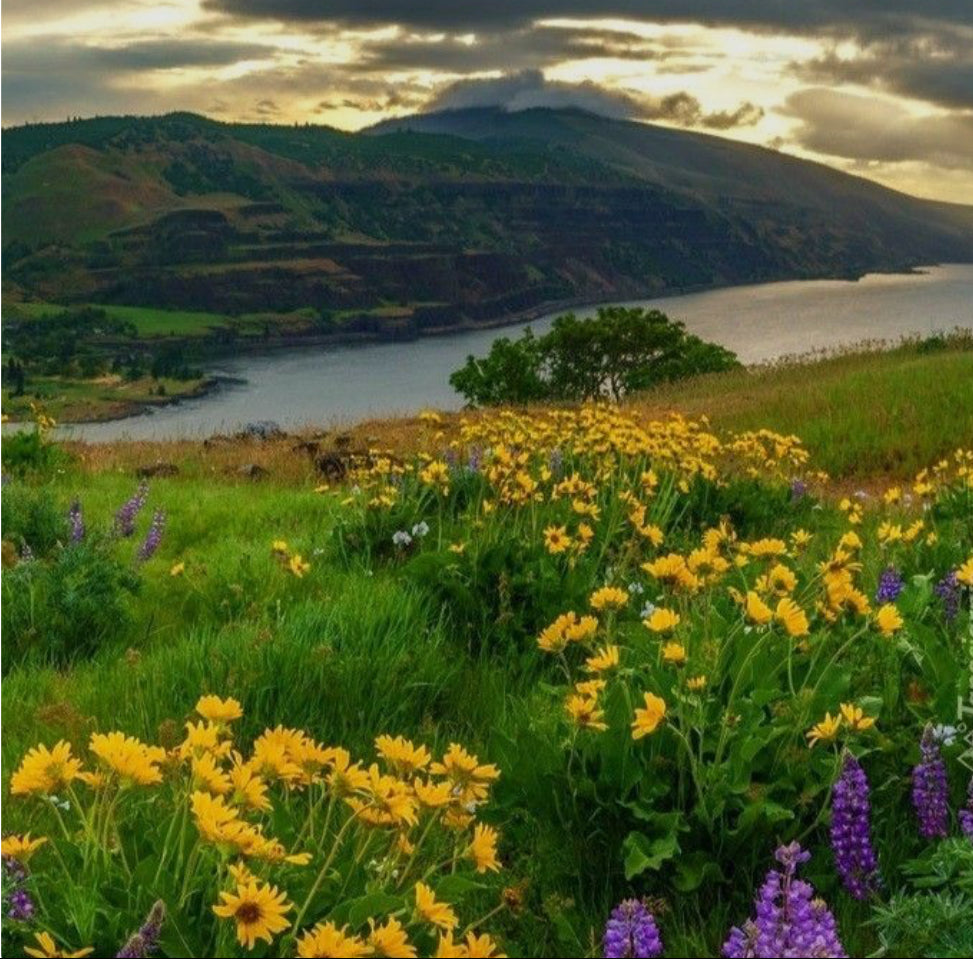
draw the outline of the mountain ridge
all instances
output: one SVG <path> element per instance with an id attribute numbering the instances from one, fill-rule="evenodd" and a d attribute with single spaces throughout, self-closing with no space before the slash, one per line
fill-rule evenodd
<path id="1" fill-rule="evenodd" d="M 184 112 L 155 117 L 113 117 L 10 128 L 3 130 L 3 283 L 7 295 L 64 303 L 95 302 L 213 311 L 231 315 L 311 311 L 313 333 L 406 335 L 503 319 L 552 301 L 633 298 L 693 287 L 898 270 L 946 260 L 973 260 L 973 208 L 914 198 L 831 168 L 721 137 L 605 118 L 572 109 L 507 112 L 483 108 L 404 117 L 354 134 L 313 125 L 227 124 Z"/>

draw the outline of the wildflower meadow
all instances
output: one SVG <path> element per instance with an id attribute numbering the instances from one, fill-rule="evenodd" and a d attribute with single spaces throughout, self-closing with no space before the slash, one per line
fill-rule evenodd
<path id="1" fill-rule="evenodd" d="M 962 956 L 973 950 L 973 758 L 968 736 L 973 666 L 973 451 L 957 449 L 913 475 L 865 484 L 823 473 L 797 435 L 716 429 L 708 421 L 600 404 L 423 418 L 408 450 L 372 443 L 338 453 L 296 482 L 256 481 L 205 469 L 139 479 L 128 469 L 91 468 L 83 448 L 58 448 L 37 425 L 42 456 L 5 471 L 3 495 L 3 950 L 9 956 Z"/>

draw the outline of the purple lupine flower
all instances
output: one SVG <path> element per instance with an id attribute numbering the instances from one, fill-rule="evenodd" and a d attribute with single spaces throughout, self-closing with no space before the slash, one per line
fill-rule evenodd
<path id="1" fill-rule="evenodd" d="M 605 929 L 603 939 L 603 951 L 606 959 L 622 959 L 622 957 L 656 957 L 661 955 L 662 949 L 661 939 L 652 913 L 642 901 L 630 899 L 621 902 L 612 912 Z"/>
<path id="2" fill-rule="evenodd" d="M 778 848 L 774 856 L 782 868 L 769 871 L 756 900 L 754 917 L 741 927 L 733 927 L 724 945 L 722 954 L 729 959 L 744 959 L 748 957 L 835 957 L 845 959 L 846 954 L 838 936 L 833 916 L 823 901 L 814 897 L 814 889 L 809 883 L 795 878 L 798 867 L 809 859 L 810 855 L 795 842 Z"/>
<path id="3" fill-rule="evenodd" d="M 469 451 L 467 469 L 473 473 L 477 473 L 480 471 L 483 455 L 481 448 L 477 446 L 472 446 Z"/>
<path id="4" fill-rule="evenodd" d="M 834 787 L 830 835 L 836 868 L 848 892 L 856 899 L 865 899 L 879 885 L 878 862 L 871 842 L 869 784 L 860 762 L 848 752 L 844 758 L 841 774 Z"/>
<path id="5" fill-rule="evenodd" d="M 139 484 L 135 493 L 120 507 L 115 516 L 115 532 L 124 537 L 131 537 L 135 530 L 135 522 L 146 501 L 148 493 L 148 484 L 144 481 Z"/>
<path id="6" fill-rule="evenodd" d="M 791 497 L 792 501 L 798 501 L 804 497 L 807 493 L 808 489 L 807 483 L 798 477 L 792 480 L 790 487 Z"/>
<path id="7" fill-rule="evenodd" d="M 925 839 L 944 838 L 948 835 L 948 788 L 946 766 L 942 757 L 939 743 L 931 726 L 926 726 L 920 744 L 921 763 L 914 767 L 912 775 L 912 797 L 919 823 L 919 834 Z"/>
<path id="8" fill-rule="evenodd" d="M 973 840 L 973 776 L 971 776 L 968 786 L 967 795 L 968 795 L 967 804 L 958 814 L 961 829 L 964 835 L 971 840 Z"/>
<path id="9" fill-rule="evenodd" d="M 11 887 L 4 890 L 4 915 L 9 919 L 16 922 L 30 922 L 36 914 L 36 906 L 31 895 L 24 887 L 28 874 L 27 868 L 20 861 L 6 855 L 3 859 L 3 878 Z"/>
<path id="10" fill-rule="evenodd" d="M 888 566 L 881 574 L 875 598 L 877 604 L 893 603 L 898 599 L 904 587 L 904 580 L 897 570 L 892 566 Z"/>
<path id="11" fill-rule="evenodd" d="M 144 923 L 129 939 L 116 955 L 116 959 L 146 959 L 158 949 L 161 930 L 166 914 L 166 908 L 163 901 L 159 900 L 152 907 Z"/>
<path id="12" fill-rule="evenodd" d="M 84 539 L 85 533 L 85 525 L 80 502 L 76 499 L 69 508 L 68 516 L 70 527 L 70 539 L 71 543 L 79 543 Z"/>
<path id="13" fill-rule="evenodd" d="M 156 509 L 148 532 L 138 551 L 138 559 L 144 562 L 152 557 L 160 545 L 165 525 L 166 513 L 161 509 Z"/>
<path id="14" fill-rule="evenodd" d="M 952 622 L 958 614 L 960 605 L 961 593 L 961 586 L 957 578 L 957 572 L 953 570 L 946 574 L 934 587 L 934 591 L 941 601 L 945 618 L 948 622 Z"/>

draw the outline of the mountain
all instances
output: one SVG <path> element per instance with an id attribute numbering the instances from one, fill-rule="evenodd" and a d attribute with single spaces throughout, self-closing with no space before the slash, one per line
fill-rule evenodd
<path id="1" fill-rule="evenodd" d="M 355 135 L 311 125 L 224 124 L 191 114 L 105 118 L 11 128 L 2 133 L 3 285 L 8 297 L 65 303 L 90 302 L 211 311 L 228 315 L 310 313 L 316 331 L 403 335 L 495 320 L 557 301 L 635 297 L 705 285 L 797 277 L 850 276 L 940 261 L 973 260 L 973 208 L 919 200 L 817 164 L 729 140 L 566 110 L 477 109 L 422 115 L 387 122 Z"/>

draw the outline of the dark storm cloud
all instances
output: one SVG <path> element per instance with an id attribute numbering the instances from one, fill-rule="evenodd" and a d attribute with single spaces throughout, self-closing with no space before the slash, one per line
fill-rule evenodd
<path id="1" fill-rule="evenodd" d="M 949 108 L 973 109 L 973 35 L 943 32 L 869 44 L 857 56 L 843 57 L 831 52 L 819 58 L 793 65 L 792 70 L 796 76 L 814 83 L 850 83 L 875 86 L 903 95 L 928 101 Z"/>
<path id="2" fill-rule="evenodd" d="M 897 104 L 823 88 L 810 88 L 791 95 L 786 102 L 785 111 L 800 121 L 794 137 L 801 146 L 821 153 L 853 160 L 890 162 L 920 161 L 951 169 L 973 169 L 973 113 L 932 116 L 914 116 Z"/>
<path id="3" fill-rule="evenodd" d="M 525 70 L 497 78 L 460 80 L 447 86 L 428 103 L 427 109 L 438 110 L 480 107 L 500 107 L 512 111 L 543 107 L 553 108 L 574 107 L 616 118 L 665 121 L 687 126 L 702 126 L 712 129 L 724 130 L 743 125 L 754 125 L 763 115 L 763 110 L 750 103 L 743 103 L 735 111 L 706 113 L 697 98 L 685 91 L 658 98 L 627 90 L 606 89 L 591 82 L 571 83 L 546 80 L 539 70 Z"/>
<path id="4" fill-rule="evenodd" d="M 709 25 L 732 26 L 776 32 L 827 33 L 850 33 L 873 36 L 913 32 L 918 20 L 973 24 L 973 5 L 967 0 L 777 0 L 485 0 L 325 0 L 204 0 L 204 7 L 236 16 L 302 22 L 332 22 L 362 26 L 396 23 L 415 28 L 456 32 L 507 29 L 532 23 L 539 19 L 620 17 L 653 22 L 694 22 Z"/>

